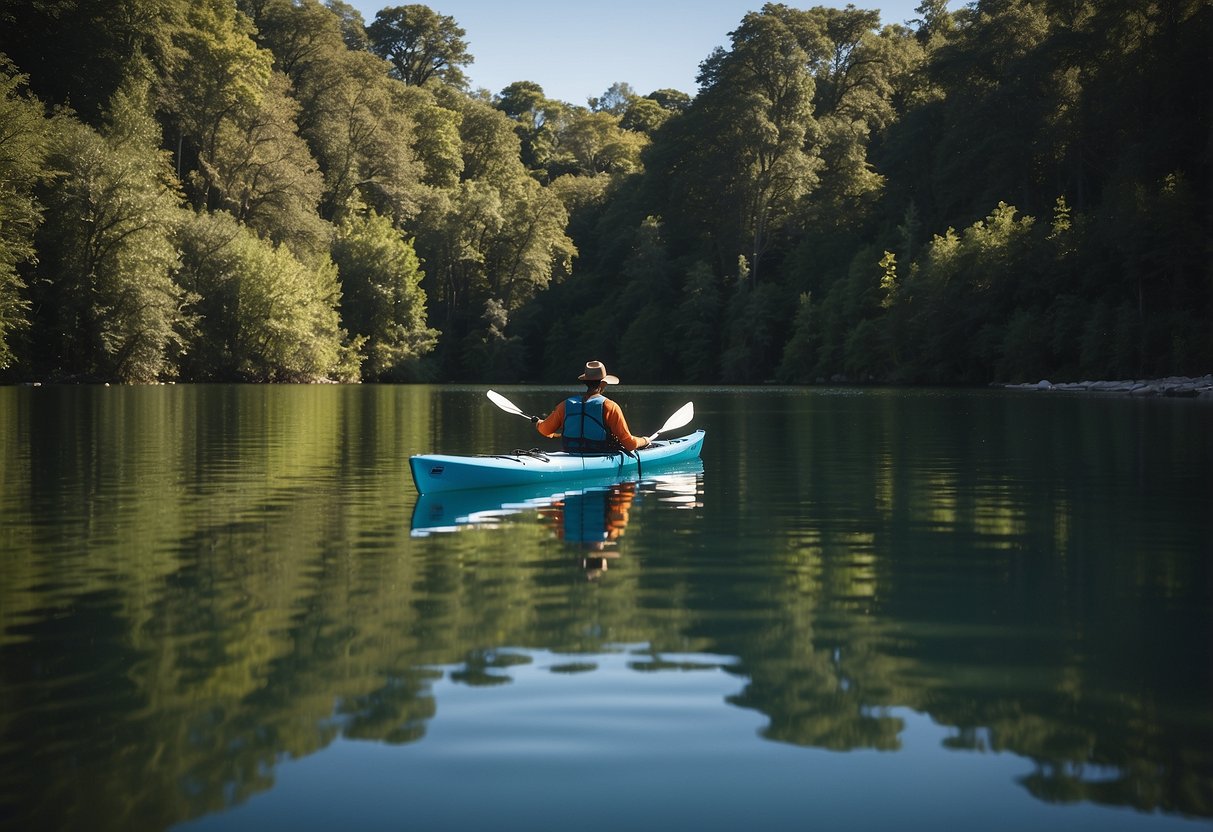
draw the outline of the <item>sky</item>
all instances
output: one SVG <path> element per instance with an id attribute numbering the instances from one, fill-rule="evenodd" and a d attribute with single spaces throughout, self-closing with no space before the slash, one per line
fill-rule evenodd
<path id="1" fill-rule="evenodd" d="M 465 40 L 475 62 L 464 68 L 473 90 L 483 87 L 495 94 L 515 80 L 538 82 L 548 97 L 584 106 L 588 97 L 601 96 L 614 82 L 626 82 L 642 96 L 658 89 L 671 88 L 695 95 L 698 66 L 716 46 L 728 46 L 728 36 L 747 12 L 762 8 L 763 0 L 514 0 L 422 0 L 437 13 L 452 17 L 465 32 Z M 913 11 L 921 0 L 851 0 L 860 9 L 880 9 L 884 23 L 901 23 L 919 16 Z M 409 0 L 349 0 L 371 24 L 377 11 L 387 6 L 406 5 Z M 818 5 L 844 7 L 847 3 L 833 0 L 783 1 L 792 7 L 807 8 Z M 953 11 L 964 3 L 952 0 Z"/>

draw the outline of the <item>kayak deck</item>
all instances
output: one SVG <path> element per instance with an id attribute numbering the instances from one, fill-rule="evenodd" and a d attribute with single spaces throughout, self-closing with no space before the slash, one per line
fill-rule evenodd
<path id="1" fill-rule="evenodd" d="M 433 454 L 410 457 L 410 469 L 417 491 L 422 494 L 444 491 L 479 488 L 494 488 L 588 478 L 631 475 L 638 471 L 642 474 L 666 465 L 698 458 L 705 435 L 701 429 L 684 437 L 659 441 L 630 455 L 622 452 L 598 455 L 581 455 L 562 452 L 520 452 L 489 456 L 468 456 Z"/>

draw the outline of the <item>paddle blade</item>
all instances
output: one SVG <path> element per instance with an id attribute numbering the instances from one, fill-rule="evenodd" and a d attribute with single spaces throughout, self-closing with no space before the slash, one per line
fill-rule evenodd
<path id="1" fill-rule="evenodd" d="M 515 405 L 502 395 L 490 389 L 486 394 L 490 401 L 502 410 L 512 414 L 523 416 L 529 418 L 528 416 Z"/>
<path id="2" fill-rule="evenodd" d="M 666 423 L 656 432 L 647 438 L 651 441 L 662 433 L 682 427 L 691 422 L 694 417 L 694 409 L 693 402 L 687 402 L 667 419 Z"/>

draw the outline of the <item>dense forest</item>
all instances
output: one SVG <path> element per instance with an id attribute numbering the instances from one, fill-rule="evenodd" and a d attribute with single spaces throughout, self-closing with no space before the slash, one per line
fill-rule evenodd
<path id="1" fill-rule="evenodd" d="M 962 383 L 1206 373 L 1213 364 L 1213 5 L 1206 0 L 979 0 L 952 12 L 944 0 L 923 0 L 909 25 L 881 25 L 879 11 L 768 4 L 741 19 L 726 44 L 702 60 L 695 94 L 666 89 L 640 95 L 622 80 L 583 106 L 547 98 L 539 85 L 522 79 L 499 91 L 470 90 L 464 69 L 474 60 L 457 21 L 421 4 L 383 8 L 370 22 L 341 0 L 0 0 L 0 379 L 148 382 L 163 380 L 567 381 L 592 356 L 632 382 L 851 382 Z"/>

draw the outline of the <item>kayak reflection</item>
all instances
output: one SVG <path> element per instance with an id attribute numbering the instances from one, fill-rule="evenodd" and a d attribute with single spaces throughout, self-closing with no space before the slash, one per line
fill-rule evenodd
<path id="1" fill-rule="evenodd" d="M 418 537 L 470 528 L 496 528 L 509 522 L 509 518 L 534 511 L 548 526 L 556 537 L 573 548 L 591 553 L 585 557 L 587 568 L 606 569 L 606 559 L 618 555 L 613 550 L 626 530 L 635 501 L 650 493 L 656 494 L 659 501 L 683 505 L 697 505 L 702 461 L 693 460 L 643 480 L 604 480 L 578 483 L 577 488 L 554 491 L 551 485 L 443 492 L 419 495 L 412 517 L 411 534 Z"/>

